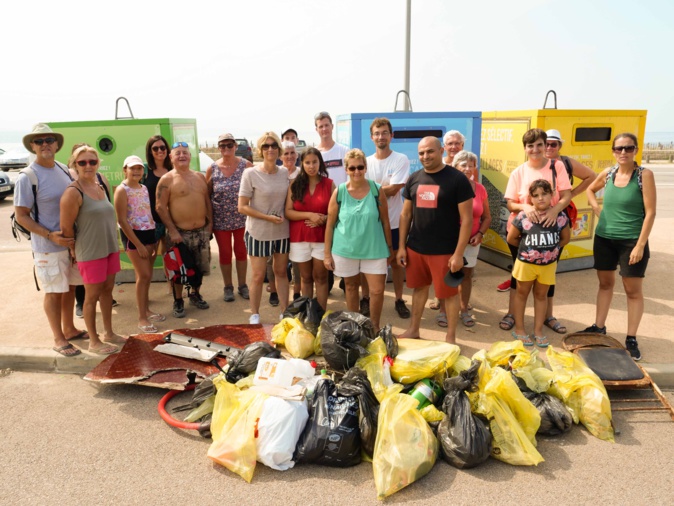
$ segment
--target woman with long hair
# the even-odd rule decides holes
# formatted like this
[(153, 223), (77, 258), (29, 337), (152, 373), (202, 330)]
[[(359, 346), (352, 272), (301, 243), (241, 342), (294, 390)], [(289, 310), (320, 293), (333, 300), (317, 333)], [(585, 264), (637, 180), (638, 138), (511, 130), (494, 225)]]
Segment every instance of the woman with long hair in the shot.
[(320, 305), (326, 310), (328, 295), (328, 272), (323, 262), (324, 257), (325, 226), (327, 221), (328, 207), (335, 185), (330, 178), (319, 150), (310, 146), (302, 155), (299, 173), (291, 184), (287, 194), (285, 212), (290, 224), (290, 261), (299, 264), (302, 292), (305, 297), (313, 298), (313, 286), (316, 285), (316, 296)]

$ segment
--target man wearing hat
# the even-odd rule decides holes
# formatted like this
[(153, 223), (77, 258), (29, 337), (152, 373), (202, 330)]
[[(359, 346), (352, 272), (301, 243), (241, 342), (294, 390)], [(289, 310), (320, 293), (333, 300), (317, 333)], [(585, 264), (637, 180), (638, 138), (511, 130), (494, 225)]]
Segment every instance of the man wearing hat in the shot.
[(36, 124), (31, 133), (23, 137), (23, 143), (27, 150), (36, 155), (36, 160), (27, 168), (21, 171), (16, 183), (14, 201), (17, 222), (31, 232), (31, 243), (35, 267), (35, 274), (45, 294), (44, 301), (44, 310), (54, 337), (54, 350), (64, 356), (68, 357), (80, 354), (80, 350), (74, 347), (68, 340), (87, 337), (87, 332), (78, 330), (74, 325), (73, 312), (76, 285), (82, 285), (82, 279), (76, 266), (72, 264), (68, 248), (74, 244), (74, 238), (64, 238), (60, 230), (60, 200), (65, 190), (72, 181), (67, 167), (55, 161), (55, 155), (63, 146), (63, 135), (52, 131), (47, 124)]
[[(281, 138), (282, 141), (291, 141), (296, 147), (298, 144), (298, 134), (296, 130), (292, 128), (287, 128), (282, 131)], [(298, 156), (294, 166), (300, 167), (300, 156)], [(282, 161), (280, 159), (276, 165), (282, 165)]]
[[(563, 166), (567, 173), (572, 186), (571, 195), (572, 199), (578, 195), (583, 194), (597, 176), (593, 170), (574, 159), (564, 156), (559, 153), (563, 143), (560, 132), (554, 128), (546, 131), (547, 138), (546, 142), (545, 157), (554, 161), (556, 165), (555, 170), (561, 170)], [(555, 285), (551, 285), (548, 291), (548, 300), (545, 318), (545, 325), (556, 332), (561, 334), (565, 334), (567, 330), (553, 315), (553, 304), (555, 289)], [(574, 223), (570, 221), (571, 229), (575, 224), (575, 217), (578, 212), (570, 212), (570, 207), (575, 211), (575, 205), (572, 201), (567, 210), (567, 214)], [(574, 176), (580, 180), (580, 184), (573, 189)], [(561, 258), (561, 249), (558, 257)]]

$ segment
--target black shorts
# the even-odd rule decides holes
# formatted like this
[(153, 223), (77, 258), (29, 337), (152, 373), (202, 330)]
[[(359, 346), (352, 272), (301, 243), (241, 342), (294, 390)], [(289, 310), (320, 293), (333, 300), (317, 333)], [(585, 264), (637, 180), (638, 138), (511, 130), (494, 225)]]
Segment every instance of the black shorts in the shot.
[[(144, 245), (150, 245), (154, 244), (158, 241), (155, 236), (155, 229), (148, 230), (134, 230), (135, 235), (140, 241)], [(125, 250), (137, 250), (136, 246), (128, 239), (120, 228), (120, 233), (122, 241), (123, 246)]]
[(615, 271), (618, 265), (620, 266), (619, 274), (623, 277), (645, 277), (645, 273), (650, 255), (649, 247), (647, 242), (644, 248), (643, 257), (637, 264), (629, 265), (629, 259), (631, 252), (638, 241), (637, 239), (630, 239), (624, 240), (603, 238), (595, 234), (593, 247), (594, 255), (594, 269), (605, 271)]

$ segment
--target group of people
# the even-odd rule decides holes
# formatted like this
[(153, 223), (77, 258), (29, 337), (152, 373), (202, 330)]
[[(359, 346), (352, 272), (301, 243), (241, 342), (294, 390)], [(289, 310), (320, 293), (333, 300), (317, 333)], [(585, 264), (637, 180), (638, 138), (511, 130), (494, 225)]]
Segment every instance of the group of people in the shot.
[[(221, 156), (203, 174), (190, 170), (191, 150), (186, 142), (170, 143), (158, 134), (146, 143), (146, 161), (132, 154), (123, 163), (124, 178), (110, 200), (109, 185), (98, 172), (100, 161), (97, 150), (85, 144), (74, 146), (68, 168), (54, 159), (63, 144), (63, 136), (40, 124), (24, 138), (24, 145), (37, 156), (30, 168), (38, 182), (23, 174), (17, 180), (15, 202), (17, 221), (31, 232), (36, 274), (45, 293), (44, 308), (54, 335), (54, 350), (67, 357), (81, 353), (69, 340), (88, 336), (90, 353), (113, 354), (125, 339), (112, 331), (112, 291), (120, 262), (117, 230), (135, 272), (139, 330), (152, 333), (166, 317), (150, 309), (149, 288), (156, 256), (182, 242), (203, 275), (210, 273), (210, 239), (217, 240), (225, 303), (235, 301), (236, 294), (250, 302), (250, 324), (260, 323), (260, 307), (265, 279), (269, 282), (270, 303), (283, 313), (290, 300), (289, 273), (295, 277), (293, 297), (314, 297), (326, 309), (333, 276), (342, 277), (347, 309), (368, 315), (376, 328), (380, 328), (386, 278), (391, 269), (397, 315), (411, 321), (400, 337), (417, 338), (431, 284), (437, 298), (430, 308), (438, 309), (437, 324), (447, 328), (446, 341), (455, 342), (457, 324), (475, 326), (470, 304), (472, 277), (481, 241), (492, 223), (486, 190), (478, 181), (477, 155), (464, 150), (465, 139), (459, 131), (448, 131), (442, 140), (426, 136), (417, 147), (422, 170), (410, 174), (409, 158), (390, 149), (394, 131), (388, 118), (374, 118), (369, 130), (376, 151), (368, 157), (361, 149), (351, 149), (334, 142), (332, 117), (323, 111), (313, 118), (321, 143), (297, 155), (297, 130), (263, 133), (256, 142), (263, 161), (256, 165), (236, 156), (236, 139), (228, 132), (217, 139)], [(559, 158), (562, 141), (558, 131), (530, 130), (522, 137), (527, 161), (510, 175), (505, 195), (510, 212), (507, 239), (513, 258), (510, 305), (499, 326), (527, 346), (548, 346), (543, 325), (561, 333), (567, 331), (552, 315), (556, 264), (569, 237), (573, 214), (569, 209), (573, 196), (587, 189), (588, 199), (599, 219), (595, 242), (595, 264), (600, 282), (596, 321), (587, 331), (604, 333), (618, 264), (628, 298), (627, 348), (635, 359), (641, 358), (635, 337), (644, 306), (641, 284), (648, 260), (648, 238), (656, 211), (653, 173), (636, 165), (637, 139), (631, 134), (619, 134), (612, 143), (617, 165), (598, 175), (574, 160)], [(84, 285), (83, 315), (87, 331), (77, 330), (73, 318), (75, 286)], [(172, 281), (173, 317), (186, 316), (182, 285)], [(526, 298), (533, 289), (535, 317), (532, 335), (524, 330)], [(206, 310), (209, 306), (200, 293), (201, 286), (190, 286), (187, 292), (190, 305)], [(101, 308), (104, 332), (100, 337), (96, 325), (96, 304)], [(411, 312), (403, 299), (404, 282), (412, 292)], [(594, 194), (605, 188), (602, 210)], [(446, 277), (464, 274), (460, 283), (446, 282)], [(236, 289), (231, 264), (236, 264)], [(581, 183), (572, 188), (574, 175)]]

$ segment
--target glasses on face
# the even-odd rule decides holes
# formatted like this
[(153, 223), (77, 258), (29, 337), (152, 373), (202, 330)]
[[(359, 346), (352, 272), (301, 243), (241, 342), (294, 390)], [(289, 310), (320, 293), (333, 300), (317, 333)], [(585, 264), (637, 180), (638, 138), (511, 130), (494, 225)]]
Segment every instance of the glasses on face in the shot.
[(80, 167), (85, 167), (88, 165), (92, 167), (98, 165), (99, 161), (90, 159), (91, 160), (79, 160), (75, 163)]
[(55, 143), (56, 139), (53, 137), (46, 137), (48, 138), (44, 138), (36, 139), (32, 141), (35, 145), (40, 146), (41, 146), (46, 143), (47, 145), (51, 145)]
[(617, 146), (612, 148), (613, 152), (616, 153), (621, 153), (623, 150), (627, 153), (634, 153), (636, 149), (636, 145), (632, 145), (630, 146)]
[(385, 137), (387, 137), (391, 135), (390, 132), (386, 131), (381, 131), (383, 132), (375, 132), (373, 135), (374, 138)]
[(187, 148), (189, 147), (188, 143), (184, 142), (176, 142), (172, 145), (172, 149), (174, 149), (178, 147), (182, 147)]
[(559, 146), (558, 142), (547, 142), (546, 145), (546, 147), (553, 148), (557, 148)]
[(276, 142), (270, 144), (266, 144), (266, 143), (261, 145), (261, 150), (264, 151), (271, 149), (276, 150), (280, 147), (279, 146)]
[(162, 152), (166, 151), (167, 147), (164, 145), (160, 145), (162, 146), (152, 146), (152, 148), (151, 148), (154, 153)]
[(236, 145), (236, 143), (230, 142), (226, 143), (222, 143), (218, 144), (218, 147), (221, 149), (231, 149), (235, 147)]
[(351, 172), (360, 171), (364, 171), (366, 167), (364, 166), (366, 165), (359, 165), (355, 166), (351, 166), (347, 167), (347, 171)]

